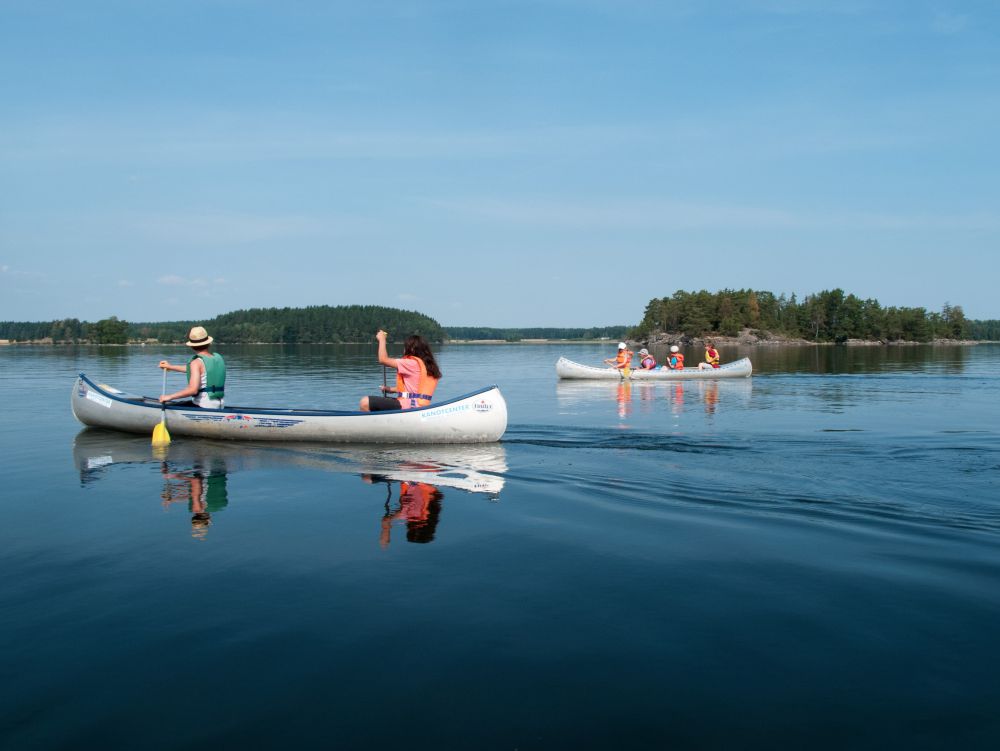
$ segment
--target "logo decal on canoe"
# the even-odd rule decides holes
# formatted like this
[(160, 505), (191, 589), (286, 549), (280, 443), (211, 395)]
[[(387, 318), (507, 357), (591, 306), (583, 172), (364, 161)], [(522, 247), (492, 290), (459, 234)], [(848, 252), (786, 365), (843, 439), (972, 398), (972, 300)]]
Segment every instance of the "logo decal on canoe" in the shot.
[(461, 412), (469, 411), (470, 407), (469, 403), (460, 403), (455, 405), (419, 412), (421, 420), (433, 419)]
[(483, 399), (475, 403), (474, 410), (481, 413), (486, 412), (490, 412), (493, 408), (492, 404)]
[(256, 417), (240, 414), (209, 414), (189, 413), (184, 412), (182, 417), (195, 422), (208, 422), (234, 426), (238, 429), (253, 428), (285, 428), (300, 424), (303, 420), (265, 416), (261, 417)]
[(112, 400), (94, 391), (87, 390), (85, 394), (86, 399), (90, 400), (106, 408), (112, 408)]

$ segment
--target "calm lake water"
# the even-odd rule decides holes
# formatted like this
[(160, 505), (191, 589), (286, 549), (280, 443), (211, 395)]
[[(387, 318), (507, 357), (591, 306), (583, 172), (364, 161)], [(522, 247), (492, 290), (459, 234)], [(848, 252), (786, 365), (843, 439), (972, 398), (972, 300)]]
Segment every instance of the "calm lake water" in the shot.
[[(723, 360), (751, 355), (756, 374), (749, 380), (676, 384), (558, 383), (553, 368), (558, 355), (597, 365), (614, 345), (452, 346), (440, 350), (442, 399), (498, 382), (508, 401), (511, 424), (501, 444), (478, 447), (265, 446), (175, 438), (165, 456), (154, 456), (148, 438), (83, 429), (69, 412), (70, 392), (76, 372), (136, 393), (160, 394), (160, 357), (181, 361), (181, 348), (0, 348), (0, 448), (4, 457), (0, 559), (0, 746), (6, 749), (369, 748), (541, 749), (562, 748), (996, 748), (1000, 737), (1000, 346), (723, 350)], [(224, 347), (230, 372), (226, 401), (232, 405), (349, 408), (383, 381), (371, 346)]]

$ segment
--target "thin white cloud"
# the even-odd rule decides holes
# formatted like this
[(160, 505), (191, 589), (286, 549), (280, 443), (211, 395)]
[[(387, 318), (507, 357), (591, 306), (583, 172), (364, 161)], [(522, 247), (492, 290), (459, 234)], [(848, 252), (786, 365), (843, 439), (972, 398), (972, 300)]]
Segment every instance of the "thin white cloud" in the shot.
[(118, 286), (122, 288), (128, 288), (134, 286), (133, 281), (123, 279), (118, 281)]
[(177, 275), (167, 275), (157, 279), (157, 283), (167, 286), (195, 288), (196, 289), (205, 289), (221, 283), (224, 284), (224, 280), (210, 280), (203, 277), (185, 277)]
[(310, 217), (289, 215), (263, 215), (239, 213), (218, 213), (214, 214), (151, 214), (127, 218), (122, 222), (129, 224), (134, 232), (145, 238), (168, 242), (183, 246), (194, 245), (221, 245), (242, 244), (281, 239), (328, 234), (331, 230), (330, 224)]
[(612, 198), (574, 202), (564, 201), (519, 201), (485, 198), (430, 201), (431, 206), (475, 220), (506, 225), (526, 226), (565, 230), (678, 230), (747, 229), (812, 230), (853, 229), (911, 231), (932, 230), (968, 231), (1000, 231), (1000, 213), (938, 214), (902, 214), (870, 212), (818, 212), (750, 205), (695, 203), (664, 199), (639, 198), (631, 200)]
[(952, 13), (938, 10), (934, 15), (931, 22), (931, 29), (936, 33), (944, 35), (952, 35), (961, 33), (968, 27), (969, 19), (967, 15)]

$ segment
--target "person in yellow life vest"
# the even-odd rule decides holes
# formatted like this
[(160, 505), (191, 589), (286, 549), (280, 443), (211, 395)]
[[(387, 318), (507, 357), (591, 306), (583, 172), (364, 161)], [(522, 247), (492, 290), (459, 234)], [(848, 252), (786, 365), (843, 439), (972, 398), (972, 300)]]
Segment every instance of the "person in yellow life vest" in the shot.
[(670, 354), (665, 365), (664, 364), (663, 369), (680, 370), (684, 369), (684, 355), (679, 351), (679, 347), (675, 345), (670, 346)]
[(185, 373), (188, 378), (188, 386), (178, 392), (163, 395), (158, 399), (161, 403), (190, 396), (195, 407), (221, 409), (224, 405), (224, 389), (226, 374), (225, 362), (220, 354), (209, 352), (209, 346), (214, 340), (202, 326), (196, 326), (190, 330), (186, 344), (193, 349), (194, 353), (190, 361), (185, 365), (172, 365), (164, 359), (159, 362), (158, 367), (164, 370)]
[(614, 358), (608, 358), (603, 361), (607, 364), (611, 365), (620, 370), (624, 370), (629, 368), (633, 354), (627, 347), (625, 343), (621, 342), (618, 346), (618, 355)]
[(708, 340), (705, 344), (705, 362), (699, 363), (699, 369), (706, 370), (720, 367), (720, 356), (712, 341)]
[[(394, 390), (383, 385), (383, 396), (366, 396), (361, 399), (359, 406), (362, 411), (380, 411), (416, 408), (430, 405), (433, 394), (442, 375), (428, 343), (419, 335), (410, 335), (404, 342), (404, 355), (398, 359), (388, 357), (386, 346), (387, 332), (381, 330), (375, 335), (378, 342), (378, 362), (384, 366), (396, 369), (397, 373), (396, 384)], [(396, 394), (395, 398), (386, 395)]]
[(640, 362), (640, 368), (643, 369), (652, 370), (656, 368), (656, 362), (654, 357), (649, 353), (647, 349), (644, 348), (639, 350)]

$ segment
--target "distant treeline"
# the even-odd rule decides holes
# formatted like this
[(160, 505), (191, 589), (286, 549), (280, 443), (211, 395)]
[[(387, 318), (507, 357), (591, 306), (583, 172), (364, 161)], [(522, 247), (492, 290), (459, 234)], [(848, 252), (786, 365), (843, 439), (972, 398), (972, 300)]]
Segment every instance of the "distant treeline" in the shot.
[(114, 317), (92, 323), (81, 321), (75, 318), (44, 322), (0, 322), (0, 339), (15, 341), (40, 341), (49, 340), (59, 343), (91, 342), (95, 343), (122, 344), (129, 340), (129, 324)]
[(49, 339), (61, 343), (85, 342), (114, 344), (152, 340), (167, 343), (183, 343), (192, 325), (203, 325), (214, 339), (223, 343), (321, 343), (372, 342), (379, 327), (388, 330), (391, 340), (400, 340), (408, 334), (419, 334), (431, 341), (439, 342), (445, 339), (444, 330), (435, 320), (420, 313), (379, 306), (311, 306), (303, 308), (261, 308), (235, 311), (208, 320), (149, 323), (129, 323), (113, 317), (94, 323), (82, 322), (76, 319), (38, 323), (0, 322), (0, 338), (18, 341), (36, 341)]
[(1000, 320), (974, 320), (970, 322), (971, 338), (975, 340), (1000, 341)]
[(45, 322), (0, 322), (0, 340), (116, 344), (154, 340), (166, 343), (183, 343), (192, 325), (203, 325), (220, 343), (327, 343), (372, 342), (376, 329), (385, 328), (395, 342), (414, 332), (436, 343), (449, 339), (518, 341), (526, 339), (643, 339), (660, 332), (696, 337), (711, 334), (733, 336), (748, 328), (765, 337), (770, 334), (822, 342), (840, 342), (852, 339), (891, 341), (927, 341), (938, 338), (1000, 341), (1000, 320), (968, 321), (960, 306), (945, 304), (941, 312), (929, 312), (922, 308), (882, 307), (876, 300), (862, 299), (838, 289), (807, 296), (803, 300), (756, 290), (724, 290), (715, 293), (679, 291), (668, 297), (651, 299), (640, 324), (630, 330), (625, 326), (581, 328), (499, 328), (460, 326), (444, 328), (433, 319), (416, 312), (377, 306), (314, 306), (302, 308), (262, 308), (234, 311), (209, 320), (148, 323), (131, 323), (113, 317), (95, 322), (67, 319)]
[[(946, 303), (941, 312), (929, 312), (923, 308), (883, 307), (876, 300), (859, 298), (840, 289), (808, 295), (800, 301), (795, 297), (748, 289), (726, 290), (714, 293), (677, 291), (672, 296), (652, 299), (647, 306), (643, 320), (629, 335), (641, 340), (662, 331), (696, 337), (712, 334), (735, 336), (747, 328), (765, 336), (772, 334), (818, 342), (843, 342), (849, 339), (880, 341), (928, 341), (938, 338), (956, 339), (995, 338), (996, 327), (978, 326), (967, 320), (961, 307)], [(994, 337), (986, 336), (992, 330)]]
[(621, 339), (629, 328), (623, 325), (619, 326), (584, 328), (556, 328), (548, 327), (526, 328), (500, 328), (461, 326), (448, 326), (444, 329), (450, 339), (475, 341), (490, 340), (502, 340), (512, 342), (528, 339), (550, 339), (573, 340), (608, 339)]

